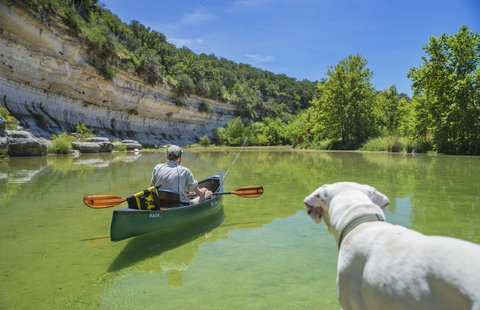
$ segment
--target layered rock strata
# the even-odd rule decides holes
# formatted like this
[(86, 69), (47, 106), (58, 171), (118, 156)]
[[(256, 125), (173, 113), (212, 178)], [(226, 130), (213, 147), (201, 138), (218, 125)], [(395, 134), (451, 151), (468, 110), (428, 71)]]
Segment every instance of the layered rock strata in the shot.
[[(113, 139), (132, 139), (141, 143), (158, 144), (183, 144), (197, 142), (200, 137), (211, 133), (213, 129), (224, 125), (235, 117), (237, 108), (233, 105), (193, 96), (180, 100), (170, 86), (164, 85), (150, 86), (133, 74), (119, 70), (111, 81), (105, 80), (88, 62), (89, 56), (86, 52), (87, 48), (76, 38), (69, 35), (68, 29), (59, 19), (51, 18), (43, 23), (27, 12), (7, 0), (0, 0), (0, 105), (6, 108), (20, 121), (22, 126), (37, 137), (50, 138), (52, 134), (72, 130), (78, 124), (84, 124), (97, 135)], [(211, 113), (200, 112), (199, 107), (206, 102), (213, 108)]]

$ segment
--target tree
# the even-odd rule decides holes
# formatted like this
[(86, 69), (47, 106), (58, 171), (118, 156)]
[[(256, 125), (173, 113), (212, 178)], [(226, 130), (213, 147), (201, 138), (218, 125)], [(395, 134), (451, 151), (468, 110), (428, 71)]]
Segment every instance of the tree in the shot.
[(414, 92), (412, 99), (415, 105), (417, 121), (415, 127), (416, 135), (425, 137), (430, 132), (433, 136), (433, 140), (438, 152), (447, 153), (480, 154), (480, 37), (479, 33), (471, 31), (465, 25), (454, 35), (443, 34), (438, 38), (432, 36), (424, 48), (426, 55), (422, 56), (423, 64), (417, 68), (413, 67), (407, 75), (413, 82), (412, 88)]
[(245, 127), (240, 117), (238, 117), (230, 121), (226, 128), (226, 132), (227, 140), (230, 145), (242, 145), (246, 137), (247, 137)]
[(177, 78), (176, 90), (179, 96), (183, 98), (189, 96), (195, 92), (195, 86), (192, 79), (186, 74), (182, 74)]
[(388, 89), (384, 89), (384, 91), (379, 93), (377, 96), (376, 114), (378, 115), (377, 120), (377, 124), (389, 134), (396, 134), (402, 117), (406, 113), (405, 109), (404, 109), (407, 103), (405, 99), (398, 94), (396, 86), (392, 84)]
[(317, 83), (317, 87), (319, 98), (312, 101), (315, 107), (316, 119), (318, 125), (314, 128), (315, 134), (319, 134), (323, 131), (326, 138), (341, 140), (346, 143), (352, 140), (358, 141), (362, 141), (374, 134), (376, 128), (373, 121), (373, 107), (374, 89), (371, 83), (373, 72), (366, 68), (367, 60), (358, 55), (350, 55), (343, 59), (333, 67), (329, 66), (326, 78), (323, 83)]

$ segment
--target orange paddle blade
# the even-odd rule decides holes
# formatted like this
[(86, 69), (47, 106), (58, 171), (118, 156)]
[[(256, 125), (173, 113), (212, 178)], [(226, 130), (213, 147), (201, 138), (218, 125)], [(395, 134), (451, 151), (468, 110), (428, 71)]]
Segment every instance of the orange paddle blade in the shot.
[(242, 197), (246, 197), (248, 198), (261, 196), (263, 194), (264, 190), (262, 186), (249, 186), (251, 187), (247, 187), (241, 188), (231, 192), (232, 193)]
[(127, 200), (125, 198), (117, 196), (105, 195), (97, 195), (95, 196), (88, 196), (84, 197), (84, 203), (88, 206), (92, 208), (106, 208), (118, 205)]

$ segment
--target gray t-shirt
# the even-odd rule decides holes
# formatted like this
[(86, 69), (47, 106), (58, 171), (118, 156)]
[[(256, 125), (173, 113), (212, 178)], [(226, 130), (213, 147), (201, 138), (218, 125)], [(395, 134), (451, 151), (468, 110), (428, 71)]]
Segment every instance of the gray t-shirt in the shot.
[(164, 164), (160, 164), (155, 167), (152, 174), (151, 185), (152, 186), (162, 185), (160, 189), (166, 189), (176, 191), (178, 191), (182, 200), (185, 201), (186, 196), (187, 192), (193, 191), (198, 185), (198, 183), (194, 178), (192, 172), (187, 168), (180, 165), (176, 162), (171, 160)]

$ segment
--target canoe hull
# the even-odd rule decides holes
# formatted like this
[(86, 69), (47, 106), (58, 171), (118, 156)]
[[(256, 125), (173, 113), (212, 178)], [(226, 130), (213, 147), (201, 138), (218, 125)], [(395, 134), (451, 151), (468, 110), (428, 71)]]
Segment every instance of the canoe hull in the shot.
[[(198, 204), (163, 210), (138, 210), (126, 208), (114, 211), (113, 214), (110, 233), (112, 241), (118, 241), (152, 232), (161, 230), (180, 225), (190, 223), (215, 213), (221, 208), (223, 200), (223, 195), (218, 195), (213, 198)], [(210, 178), (199, 182), (200, 188), (203, 183), (220, 180), (222, 174), (218, 174)], [(224, 188), (220, 185), (216, 192), (221, 192)]]

